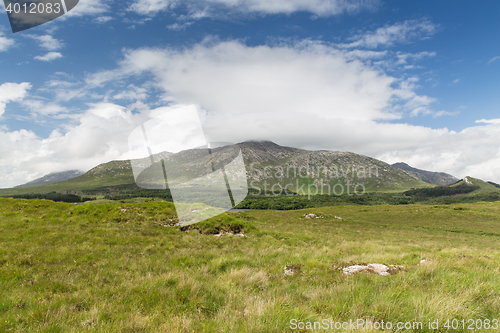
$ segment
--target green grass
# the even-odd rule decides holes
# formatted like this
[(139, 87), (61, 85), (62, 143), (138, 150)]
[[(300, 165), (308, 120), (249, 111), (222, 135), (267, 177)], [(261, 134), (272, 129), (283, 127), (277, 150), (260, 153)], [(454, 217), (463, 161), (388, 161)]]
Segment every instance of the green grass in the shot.
[[(500, 283), (498, 246), (500, 238), (500, 202), (451, 205), (357, 206), (322, 207), (296, 211), (253, 211), (226, 214), (186, 228), (166, 227), (176, 223), (173, 204), (162, 202), (64, 204), (41, 200), (0, 199), (0, 332), (290, 332), (290, 319), (309, 322), (326, 319), (336, 321), (363, 319), (388, 322), (422, 321), (426, 332), (428, 320), (443, 322), (447, 319), (498, 319), (500, 311)], [(338, 262), (372, 262), (404, 265), (405, 271), (386, 277), (365, 273), (349, 276), (330, 267)], [(284, 277), (284, 265), (302, 263), (302, 274)], [(229, 235), (217, 237), (213, 234), (226, 231), (244, 232), (245, 237)], [(321, 215), (322, 219), (303, 219), (305, 213)]]

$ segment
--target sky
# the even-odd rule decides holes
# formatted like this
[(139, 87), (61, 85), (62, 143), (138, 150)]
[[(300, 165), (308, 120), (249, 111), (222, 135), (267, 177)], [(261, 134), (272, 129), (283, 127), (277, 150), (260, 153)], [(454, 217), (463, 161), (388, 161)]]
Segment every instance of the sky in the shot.
[(208, 141), (239, 142), (250, 140), (270, 140), (281, 145), (303, 148), (348, 151), (373, 157), (389, 163), (405, 162), (416, 168), (449, 173), (459, 178), (470, 176), (500, 183), (500, 19), (500, 2), (489, 0), (474, 3), (469, 1), (259, 0), (81, 0), (74, 9), (54, 21), (13, 34), (3, 4), (0, 8), (0, 188), (16, 186), (53, 172), (75, 169), (86, 171), (101, 163), (128, 158), (128, 136), (138, 126), (151, 119), (166, 107), (196, 107)]

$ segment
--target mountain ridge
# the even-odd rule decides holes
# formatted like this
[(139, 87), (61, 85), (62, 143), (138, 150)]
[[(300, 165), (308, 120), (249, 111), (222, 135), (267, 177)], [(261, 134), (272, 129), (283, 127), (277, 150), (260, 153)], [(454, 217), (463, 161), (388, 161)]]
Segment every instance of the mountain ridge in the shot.
[(412, 167), (406, 163), (402, 162), (398, 162), (391, 165), (393, 166), (406, 171), (414, 175), (420, 179), (428, 183), (438, 185), (448, 185), (458, 181), (459, 179), (449, 174), (442, 172), (436, 172), (419, 169)]
[[(269, 189), (278, 190), (287, 186), (287, 190), (296, 191), (300, 189), (321, 194), (323, 190), (331, 191), (334, 186), (337, 192), (358, 186), (358, 191), (400, 191), (416, 187), (423, 187), (432, 186), (409, 173), (377, 159), (350, 152), (323, 150), (308, 150), (282, 146), (270, 141), (247, 141), (237, 144), (241, 150), (245, 163), (249, 187), (259, 190)], [(135, 184), (132, 167), (130, 160), (104, 162), (80, 176), (52, 184), (0, 190), (0, 195), (8, 195), (26, 193), (40, 193), (54, 191), (77, 191), (114, 186), (130, 185)], [(174, 154), (166, 152), (158, 154), (155, 158), (169, 159), (179, 156), (188, 161), (187, 169), (200, 168), (210, 162), (214, 165), (219, 167), (228, 163), (234, 156), (231, 145), (211, 149), (211, 158), (207, 158), (207, 154), (200, 154), (200, 150), (195, 149), (187, 150)], [(133, 160), (134, 164), (142, 160)], [(229, 178), (236, 176), (228, 174)], [(142, 159), (145, 163), (148, 159)]]
[(34, 180), (21, 185), (15, 186), (15, 188), (44, 185), (55, 183), (70, 179), (75, 178), (84, 174), (84, 172), (79, 170), (67, 170), (69, 171), (57, 172), (53, 172), (41, 177)]

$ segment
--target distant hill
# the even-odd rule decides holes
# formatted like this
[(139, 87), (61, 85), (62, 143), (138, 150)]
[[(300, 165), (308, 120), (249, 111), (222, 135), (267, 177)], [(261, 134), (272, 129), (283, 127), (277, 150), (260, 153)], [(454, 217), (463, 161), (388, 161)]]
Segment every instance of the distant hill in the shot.
[(428, 183), (438, 185), (446, 185), (454, 183), (458, 181), (458, 178), (446, 173), (442, 172), (435, 172), (418, 169), (412, 167), (405, 163), (400, 162), (392, 164), (392, 166), (408, 172), (422, 180)]
[[(351, 194), (356, 184), (358, 191), (364, 190), (375, 192), (395, 192), (402, 191), (412, 188), (427, 187), (431, 186), (414, 175), (376, 159), (350, 152), (332, 151), (324, 150), (314, 151), (281, 146), (269, 141), (247, 141), (239, 144), (246, 166), (247, 177), (249, 186), (255, 190), (271, 190), (278, 191), (286, 186), (288, 191), (303, 193), (314, 192), (316, 187), (321, 194), (321, 187), (326, 195), (328, 190), (332, 194), (334, 187), (338, 194), (343, 187), (345, 194), (349, 184)], [(65, 181), (44, 185), (0, 190), (0, 196), (28, 193), (44, 193), (54, 191), (74, 191), (134, 184), (131, 161), (113, 161), (99, 165), (82, 175)], [(212, 149), (211, 161), (197, 149), (186, 150), (175, 154), (165, 152), (160, 154), (167, 159), (175, 158), (179, 161), (187, 161), (178, 167), (190, 170), (206, 168), (207, 163), (211, 163), (216, 167), (229, 163), (233, 155), (234, 147), (228, 146)], [(146, 160), (134, 160), (135, 165)], [(228, 178), (236, 176), (229, 173)], [(169, 177), (169, 181), (174, 180)]]
[(59, 182), (71, 179), (82, 175), (84, 172), (77, 170), (70, 170), (68, 171), (51, 173), (42, 177), (22, 185), (16, 186), (17, 188), (22, 187), (34, 186), (45, 185)]
[(496, 201), (500, 200), (500, 189), (497, 183), (487, 182), (468, 176), (452, 184), (438, 186), (431, 188), (424, 188), (412, 189), (404, 192), (403, 194), (412, 198), (418, 202), (426, 201), (428, 203), (442, 203), (446, 204), (450, 203), (467, 202), (490, 201)]
[(472, 193), (478, 195), (476, 194), (482, 193), (480, 194), (495, 192), (500, 192), (500, 188), (497, 186), (499, 185), (492, 182), (488, 182), (475, 178), (468, 176), (467, 176), (453, 184), (448, 185), (451, 187), (459, 186), (463, 185), (474, 186), (478, 187), (478, 191), (476, 191)]

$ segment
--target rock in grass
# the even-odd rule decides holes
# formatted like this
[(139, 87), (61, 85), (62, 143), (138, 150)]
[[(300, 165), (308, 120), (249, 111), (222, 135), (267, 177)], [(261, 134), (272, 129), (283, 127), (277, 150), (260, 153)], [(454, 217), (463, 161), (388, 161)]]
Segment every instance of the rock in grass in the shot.
[(300, 273), (301, 265), (302, 264), (298, 264), (296, 265), (286, 265), (284, 269), (284, 272), (285, 276), (294, 275)]
[(368, 269), (369, 270), (374, 273), (385, 276), (390, 275), (388, 271), (389, 271), (389, 267), (385, 265), (381, 264), (372, 263), (367, 265)]
[(350, 275), (363, 271), (368, 270), (368, 266), (360, 265), (354, 265), (350, 266), (343, 268), (343, 273), (349, 275)]
[(324, 216), (319, 216), (313, 213), (308, 213), (310, 214), (305, 214), (304, 217), (305, 219), (318, 218), (324, 218)]
[(347, 275), (352, 275), (363, 271), (367, 271), (383, 276), (387, 276), (395, 274), (404, 269), (404, 266), (394, 265), (387, 265), (375, 263), (370, 263), (368, 264), (357, 264), (348, 266), (342, 269), (343, 273)]

